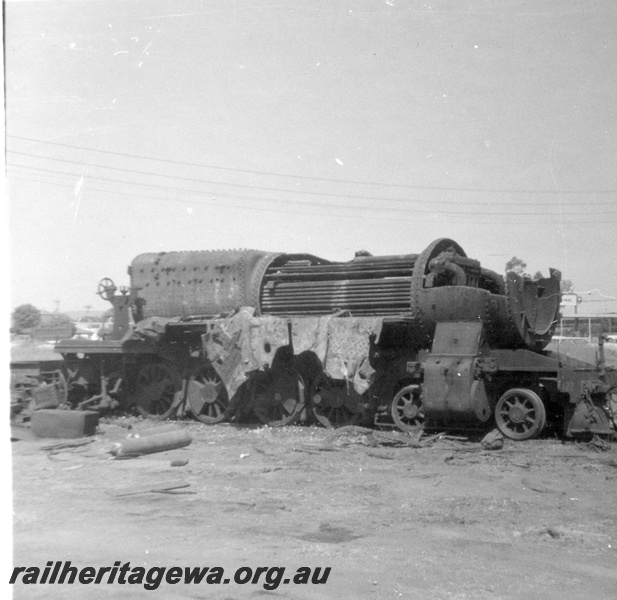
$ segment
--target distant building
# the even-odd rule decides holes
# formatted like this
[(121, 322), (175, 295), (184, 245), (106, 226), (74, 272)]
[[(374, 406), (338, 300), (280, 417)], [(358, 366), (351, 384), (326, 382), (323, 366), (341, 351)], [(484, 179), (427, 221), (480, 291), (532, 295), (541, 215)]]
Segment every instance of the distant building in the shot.
[(561, 319), (556, 334), (575, 337), (583, 337), (590, 341), (594, 341), (602, 333), (606, 334), (617, 333), (617, 297), (608, 297), (595, 290), (591, 292), (564, 294), (562, 298), (561, 311)]

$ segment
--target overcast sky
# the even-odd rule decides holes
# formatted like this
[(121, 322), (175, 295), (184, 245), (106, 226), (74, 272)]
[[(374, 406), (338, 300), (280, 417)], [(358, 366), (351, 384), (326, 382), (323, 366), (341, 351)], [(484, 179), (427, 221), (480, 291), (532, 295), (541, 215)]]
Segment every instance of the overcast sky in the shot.
[(362, 248), (376, 255), (419, 253), (435, 238), (450, 237), (486, 267), (503, 272), (506, 261), (515, 254), (527, 261), (530, 273), (556, 266), (582, 292), (596, 288), (606, 296), (617, 297), (617, 6), (613, 0), (454, 1), (219, 0), (7, 1), (5, 19), (7, 173), (10, 204), (12, 307), (27, 302), (49, 310), (104, 309), (110, 307), (94, 294), (102, 276), (128, 286), (126, 267), (137, 254), (154, 251), (237, 248), (310, 253), (332, 260), (349, 260)]

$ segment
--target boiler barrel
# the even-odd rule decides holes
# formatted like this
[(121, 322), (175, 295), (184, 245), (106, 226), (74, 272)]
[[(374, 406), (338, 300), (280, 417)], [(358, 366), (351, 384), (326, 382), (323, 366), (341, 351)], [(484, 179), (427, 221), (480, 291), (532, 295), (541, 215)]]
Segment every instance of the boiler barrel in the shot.
[(195, 251), (146, 253), (136, 257), (129, 268), (131, 287), (136, 289), (143, 302), (143, 318), (156, 317), (172, 318), (177, 317), (210, 316), (232, 311), (242, 306), (258, 306), (262, 277), (268, 265), (278, 254), (254, 250), (229, 250), (225, 251)]
[(193, 317), (225, 314), (243, 306), (253, 307), (256, 314), (295, 317), (326, 315), (341, 311), (357, 316), (401, 318), (407, 322), (412, 336), (422, 345), (429, 345), (437, 321), (482, 321), (490, 344), (497, 347), (520, 347), (541, 348), (549, 341), (557, 320), (559, 305), (559, 278), (555, 276), (537, 281), (523, 280), (510, 273), (507, 282), (498, 274), (482, 268), (477, 260), (469, 259), (461, 247), (451, 239), (441, 238), (429, 245), (422, 253), (375, 257), (362, 253), (349, 262), (333, 262), (308, 254), (287, 254), (248, 250), (175, 252), (143, 254), (135, 258), (130, 268), (131, 284), (143, 302), (143, 317)]

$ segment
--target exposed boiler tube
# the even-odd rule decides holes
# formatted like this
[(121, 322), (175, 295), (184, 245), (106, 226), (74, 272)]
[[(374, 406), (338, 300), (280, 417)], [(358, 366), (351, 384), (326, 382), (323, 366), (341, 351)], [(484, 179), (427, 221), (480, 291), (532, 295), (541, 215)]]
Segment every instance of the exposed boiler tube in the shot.
[(271, 266), (264, 275), (260, 304), (262, 314), (285, 315), (294, 316), (316, 314), (325, 314), (339, 310), (347, 310), (356, 315), (387, 315), (398, 314), (410, 311), (411, 281), (416, 255), (373, 258), (358, 258), (348, 263), (311, 264), (307, 261), (289, 261), (283, 264)]

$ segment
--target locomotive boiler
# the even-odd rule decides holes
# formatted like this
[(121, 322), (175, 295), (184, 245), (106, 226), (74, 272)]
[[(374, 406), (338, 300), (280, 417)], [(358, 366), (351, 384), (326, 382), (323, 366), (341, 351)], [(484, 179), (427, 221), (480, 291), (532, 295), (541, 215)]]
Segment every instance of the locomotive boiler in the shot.
[(63, 340), (56, 347), (67, 363), (69, 403), (74, 406), (133, 406), (143, 415), (160, 419), (187, 413), (208, 424), (255, 414), (264, 424), (283, 425), (302, 417), (330, 427), (358, 423), (393, 424), (406, 431), (432, 423), (447, 427), (487, 427), (494, 423), (508, 438), (525, 439), (537, 436), (548, 423), (570, 435), (583, 432), (610, 433), (607, 397), (615, 382), (614, 372), (545, 352), (559, 319), (559, 272), (551, 269), (549, 277), (533, 280), (510, 272), (504, 277), (481, 266), (454, 241), (446, 238), (435, 241), (419, 254), (373, 256), (362, 250), (349, 262), (333, 262), (308, 254), (275, 253), (253, 250), (161, 252), (138, 255), (129, 266), (130, 286), (118, 289), (109, 278), (100, 281), (98, 293), (114, 306), (113, 333), (105, 340)]

